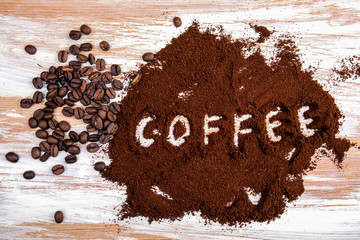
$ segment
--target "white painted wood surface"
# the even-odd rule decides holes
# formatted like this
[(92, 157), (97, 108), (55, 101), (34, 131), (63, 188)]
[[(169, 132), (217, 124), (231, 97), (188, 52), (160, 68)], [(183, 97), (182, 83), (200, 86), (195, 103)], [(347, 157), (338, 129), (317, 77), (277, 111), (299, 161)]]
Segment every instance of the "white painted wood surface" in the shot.
[[(348, 153), (343, 170), (338, 170), (329, 158), (320, 161), (316, 170), (309, 173), (305, 178), (305, 193), (295, 202), (291, 204), (281, 218), (269, 223), (254, 223), (242, 228), (227, 227), (216, 224), (204, 225), (204, 221), (198, 216), (187, 216), (182, 221), (153, 223), (149, 225), (145, 219), (138, 218), (117, 222), (116, 214), (125, 198), (125, 190), (105, 181), (93, 169), (92, 164), (100, 159), (109, 162), (108, 157), (102, 153), (91, 155), (83, 151), (76, 164), (66, 166), (65, 173), (59, 176), (52, 175), (50, 168), (57, 163), (63, 163), (64, 153), (44, 163), (34, 160), (30, 156), (31, 147), (39, 141), (26, 123), (36, 106), (28, 110), (19, 108), (19, 100), (24, 97), (31, 96), (34, 90), (30, 80), (52, 65), (57, 66), (57, 51), (66, 48), (74, 43), (66, 34), (86, 22), (93, 30), (92, 34), (81, 39), (96, 44), (105, 39), (112, 45), (109, 52), (93, 51), (96, 56), (105, 58), (108, 64), (116, 63), (121, 64), (123, 70), (133, 69), (143, 53), (149, 51), (155, 52), (165, 46), (171, 39), (179, 34), (196, 19), (205, 24), (220, 24), (236, 38), (257, 35), (249, 28), (248, 23), (264, 25), (278, 34), (287, 33), (294, 34), (306, 64), (317, 67), (316, 77), (333, 96), (346, 117), (339, 136), (344, 136), (358, 144), (360, 139), (359, 111), (360, 95), (360, 78), (333, 86), (328, 82), (331, 78), (331, 69), (338, 60), (349, 55), (360, 54), (360, 1), (354, 1), (190, 1), (90, 1), (8, 1), (0, 0), (0, 239), (173, 239), (232, 239), (236, 238), (257, 239), (360, 239), (360, 154), (358, 148), (352, 148)], [(21, 158), (16, 164), (5, 161), (3, 156), (9, 151), (18, 152)], [(66, 216), (63, 224), (54, 224), (53, 215), (56, 210), (62, 210)], [(23, 49), (26, 44), (33, 44), (39, 49), (35, 56), (27, 55)], [(22, 179), (22, 173), (30, 168), (38, 174), (32, 181)], [(176, 29), (169, 21), (175, 16), (183, 18), (183, 27)], [(69, 119), (79, 131), (85, 127), (79, 122)], [(271, 42), (267, 42), (262, 46), (271, 54)], [(63, 117), (57, 113), (58, 119)]]

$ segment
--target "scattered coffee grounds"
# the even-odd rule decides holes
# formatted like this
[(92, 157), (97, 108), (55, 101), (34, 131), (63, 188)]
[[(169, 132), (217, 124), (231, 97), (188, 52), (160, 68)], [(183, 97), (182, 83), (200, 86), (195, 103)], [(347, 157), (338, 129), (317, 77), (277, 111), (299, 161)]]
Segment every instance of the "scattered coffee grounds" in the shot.
[(338, 66), (333, 68), (333, 74), (334, 80), (339, 82), (343, 82), (349, 79), (358, 79), (360, 76), (360, 55), (356, 55), (342, 59), (338, 62)]
[[(127, 187), (127, 198), (120, 213), (121, 219), (139, 216), (147, 217), (151, 221), (165, 219), (176, 220), (188, 213), (199, 211), (204, 218), (224, 224), (235, 225), (253, 221), (268, 221), (280, 216), (284, 212), (286, 204), (298, 198), (304, 191), (302, 175), (312, 169), (311, 158), (319, 147), (324, 145), (335, 154), (335, 163), (340, 165), (350, 145), (350, 141), (334, 137), (339, 130), (339, 120), (342, 116), (332, 97), (313, 79), (312, 73), (303, 70), (296, 46), (291, 39), (279, 38), (275, 46), (276, 57), (269, 63), (251, 39), (234, 40), (219, 27), (212, 27), (204, 29), (195, 22), (187, 30), (156, 54), (156, 60), (143, 65), (139, 70), (141, 78), (129, 91), (121, 103), (121, 110), (117, 116), (118, 130), (110, 142), (109, 153), (112, 162), (101, 174), (107, 179)], [(268, 36), (264, 27), (256, 27), (263, 37)], [(312, 123), (304, 124), (301, 119), (312, 119)]]

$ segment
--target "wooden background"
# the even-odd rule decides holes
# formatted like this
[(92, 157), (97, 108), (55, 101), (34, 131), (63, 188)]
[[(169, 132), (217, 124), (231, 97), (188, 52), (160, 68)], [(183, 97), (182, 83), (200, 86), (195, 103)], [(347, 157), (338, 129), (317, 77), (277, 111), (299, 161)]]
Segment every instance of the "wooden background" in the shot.
[[(358, 144), (360, 139), (359, 111), (360, 95), (360, 79), (354, 79), (335, 85), (331, 84), (331, 69), (339, 59), (355, 54), (360, 54), (360, 1), (321, 1), (276, 1), (272, 0), (246, 1), (135, 1), (80, 1), (22, 0), (10, 1), (0, 0), (0, 239), (237, 239), (360, 239), (360, 233), (360, 151), (353, 147), (348, 153), (343, 170), (338, 170), (329, 158), (322, 158), (316, 170), (305, 176), (305, 192), (300, 199), (290, 205), (281, 218), (267, 224), (254, 223), (242, 228), (233, 228), (216, 224), (204, 225), (204, 221), (198, 216), (187, 216), (181, 221), (148, 224), (146, 220), (139, 218), (119, 222), (115, 216), (125, 198), (125, 190), (105, 181), (93, 169), (92, 163), (99, 160), (110, 162), (105, 154), (82, 154), (76, 164), (66, 166), (65, 174), (53, 176), (50, 169), (55, 164), (64, 162), (64, 153), (44, 163), (31, 159), (30, 148), (39, 142), (27, 124), (27, 120), (37, 106), (25, 110), (19, 107), (19, 99), (31, 96), (34, 90), (30, 80), (52, 65), (57, 66), (57, 52), (75, 43), (67, 37), (70, 30), (77, 29), (86, 22), (93, 30), (91, 35), (83, 37), (78, 43), (88, 41), (96, 45), (102, 40), (107, 40), (111, 45), (111, 50), (105, 53), (95, 49), (94, 55), (106, 58), (108, 64), (117, 63), (125, 70), (134, 69), (142, 54), (148, 51), (156, 52), (184, 30), (195, 19), (205, 24), (222, 24), (227, 31), (237, 37), (257, 37), (247, 24), (254, 23), (266, 26), (277, 34), (288, 33), (294, 34), (306, 64), (317, 67), (315, 78), (333, 95), (346, 117), (339, 135), (345, 137)], [(16, 165), (3, 159), (7, 151), (15, 151), (22, 157)], [(66, 216), (63, 224), (54, 224), (53, 215), (56, 210), (62, 210)], [(32, 181), (22, 179), (22, 173), (30, 168), (38, 174)], [(39, 51), (32, 56), (25, 53), (23, 49), (26, 44), (34, 44)], [(183, 26), (177, 29), (172, 26), (171, 19), (179, 15), (183, 20)], [(85, 127), (81, 123), (68, 118), (79, 131)], [(271, 42), (265, 42), (262, 47), (271, 54)], [(57, 113), (56, 119), (65, 118)]]

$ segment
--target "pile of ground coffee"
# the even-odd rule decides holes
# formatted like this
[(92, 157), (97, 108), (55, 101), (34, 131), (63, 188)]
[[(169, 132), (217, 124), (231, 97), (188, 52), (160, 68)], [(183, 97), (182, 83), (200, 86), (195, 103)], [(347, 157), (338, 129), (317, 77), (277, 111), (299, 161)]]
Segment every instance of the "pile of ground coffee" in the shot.
[(334, 137), (339, 129), (339, 120), (342, 116), (332, 97), (314, 80), (311, 73), (303, 70), (296, 46), (292, 40), (284, 38), (278, 40), (275, 46), (276, 56), (269, 64), (261, 51), (254, 46), (254, 39), (234, 40), (217, 27), (204, 29), (196, 22), (155, 55), (155, 59), (140, 68), (141, 80), (131, 88), (121, 103), (121, 109), (117, 119), (119, 129), (110, 143), (109, 154), (113, 161), (102, 174), (107, 179), (127, 187), (127, 199), (120, 213), (121, 218), (144, 216), (150, 221), (164, 219), (177, 220), (187, 213), (200, 212), (205, 219), (231, 225), (253, 221), (269, 221), (284, 213), (286, 202), (296, 200), (304, 191), (302, 175), (311, 168), (311, 158), (317, 149), (325, 144), (335, 155), (336, 163), (340, 164), (350, 146), (349, 141)]

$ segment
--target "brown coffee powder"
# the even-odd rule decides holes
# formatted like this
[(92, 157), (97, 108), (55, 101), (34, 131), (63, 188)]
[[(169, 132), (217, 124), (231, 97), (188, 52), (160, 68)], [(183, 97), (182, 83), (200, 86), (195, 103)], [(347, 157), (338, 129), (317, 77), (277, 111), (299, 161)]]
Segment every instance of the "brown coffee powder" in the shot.
[[(311, 168), (311, 158), (319, 147), (324, 145), (335, 153), (336, 164), (341, 164), (345, 153), (350, 147), (349, 141), (334, 137), (339, 129), (339, 120), (342, 116), (332, 97), (314, 80), (311, 73), (303, 70), (294, 42), (290, 39), (279, 39), (275, 47), (276, 57), (269, 64), (251, 39), (233, 40), (219, 28), (202, 29), (196, 22), (155, 55), (156, 59), (140, 68), (141, 80), (131, 88), (121, 103), (121, 111), (118, 116), (119, 129), (110, 143), (109, 152), (112, 162), (103, 173), (104, 177), (127, 187), (127, 199), (120, 213), (121, 218), (144, 216), (150, 221), (164, 219), (176, 220), (188, 213), (199, 211), (205, 219), (231, 225), (254, 221), (269, 221), (281, 215), (284, 211), (287, 202), (296, 200), (304, 191), (302, 175)], [(299, 114), (313, 121), (304, 126), (299, 119)], [(313, 135), (305, 132), (304, 128), (313, 129)]]

